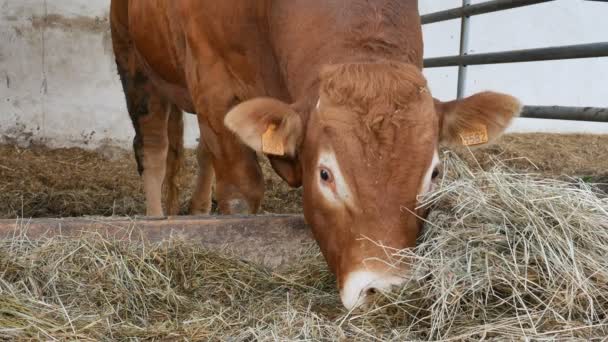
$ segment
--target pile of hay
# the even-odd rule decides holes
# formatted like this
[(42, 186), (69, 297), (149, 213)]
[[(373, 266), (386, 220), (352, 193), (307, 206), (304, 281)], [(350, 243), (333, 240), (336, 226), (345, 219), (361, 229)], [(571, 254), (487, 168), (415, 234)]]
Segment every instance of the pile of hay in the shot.
[(476, 340), (483, 338), (587, 338), (608, 336), (608, 200), (585, 183), (544, 180), (528, 174), (519, 174), (499, 165), (492, 171), (472, 171), (455, 156), (446, 156), (445, 175), (440, 188), (426, 200), (436, 208), (416, 250), (397, 251), (396, 257), (412, 265), (412, 277), (399, 293), (378, 300), (369, 311), (346, 312), (342, 309), (332, 276), (315, 249), (292, 268), (276, 272), (206, 251), (184, 241), (169, 241), (154, 245), (116, 241), (100, 236), (84, 236), (77, 241), (58, 238), (31, 242), (20, 235), (0, 242), (0, 338), (68, 339), (75, 338), (83, 340), (172, 339), (249, 341), (254, 340)]
[[(96, 151), (90, 151), (77, 148), (52, 149), (39, 145), (34, 145), (24, 148), (14, 145), (0, 145), (0, 218), (31, 217), (121, 216), (145, 215), (144, 195), (141, 181), (132, 152), (116, 148), (105, 147)], [(262, 167), (265, 177), (266, 192), (262, 211), (274, 213), (301, 213), (301, 190), (290, 188), (272, 169), (268, 161), (262, 158)], [(187, 215), (198, 168), (194, 150), (186, 150), (184, 164), (178, 181), (180, 192), (180, 212)]]
[(14, 145), (0, 145), (0, 218), (31, 217), (65, 217), (91, 215), (100, 216), (123, 215), (133, 215), (145, 213), (143, 190), (132, 155), (122, 151), (112, 151), (105, 156), (98, 153), (77, 148), (52, 149), (39, 145), (34, 145), (24, 148)]

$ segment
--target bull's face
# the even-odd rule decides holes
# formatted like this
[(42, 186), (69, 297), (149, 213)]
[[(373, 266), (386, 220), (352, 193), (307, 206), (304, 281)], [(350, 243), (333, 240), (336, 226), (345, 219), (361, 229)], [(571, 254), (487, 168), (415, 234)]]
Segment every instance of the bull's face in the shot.
[(419, 206), (419, 197), (431, 189), (438, 172), (437, 150), (439, 143), (457, 144), (486, 142), (499, 136), (520, 109), (519, 101), (509, 96), (495, 93), (481, 93), (465, 99), (442, 104), (433, 99), (419, 70), (410, 65), (387, 63), (333, 65), (322, 72), (319, 95), (305, 111), (302, 104), (291, 106), (272, 99), (255, 99), (237, 106), (226, 116), (226, 124), (248, 145), (258, 151), (267, 153), (277, 173), (293, 186), (303, 185), (305, 216), (331, 270), (336, 274), (343, 304), (350, 309), (364, 302), (374, 293), (388, 290), (404, 281), (404, 269), (391, 263), (391, 251), (414, 246), (426, 213)]

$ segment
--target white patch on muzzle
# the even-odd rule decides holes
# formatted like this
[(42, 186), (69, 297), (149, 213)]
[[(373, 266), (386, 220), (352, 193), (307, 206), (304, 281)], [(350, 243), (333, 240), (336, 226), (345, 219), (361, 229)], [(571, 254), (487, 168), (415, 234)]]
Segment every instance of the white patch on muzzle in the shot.
[(390, 292), (395, 287), (403, 285), (405, 281), (405, 278), (390, 274), (371, 272), (373, 271), (356, 271), (349, 274), (348, 275), (340, 292), (341, 299), (344, 306), (347, 310), (351, 310), (359, 306), (367, 303), (373, 298), (373, 294), (379, 292)]

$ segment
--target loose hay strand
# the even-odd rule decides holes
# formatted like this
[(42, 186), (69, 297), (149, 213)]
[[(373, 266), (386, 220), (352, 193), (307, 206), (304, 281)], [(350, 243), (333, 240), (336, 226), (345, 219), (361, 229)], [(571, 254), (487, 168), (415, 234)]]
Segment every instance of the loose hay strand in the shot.
[(259, 341), (274, 340), (438, 340), (445, 341), (491, 339), (585, 339), (608, 337), (608, 199), (583, 182), (550, 180), (512, 170), (499, 161), (493, 170), (471, 169), (453, 154), (446, 154), (443, 184), (425, 199), (425, 204), (434, 208), (416, 248), (402, 251), (388, 250), (398, 262), (408, 264), (411, 271), (406, 285), (396, 293), (383, 296), (367, 311), (344, 312), (341, 306), (333, 277), (315, 248), (289, 269), (274, 271), (208, 251), (192, 243), (176, 240), (153, 244), (145, 243), (134, 230), (130, 241), (118, 241), (110, 237), (84, 233), (78, 240), (57, 237), (33, 241), (26, 238), (27, 222), (12, 238), (0, 241), (0, 339), (160, 340), (165, 339)]

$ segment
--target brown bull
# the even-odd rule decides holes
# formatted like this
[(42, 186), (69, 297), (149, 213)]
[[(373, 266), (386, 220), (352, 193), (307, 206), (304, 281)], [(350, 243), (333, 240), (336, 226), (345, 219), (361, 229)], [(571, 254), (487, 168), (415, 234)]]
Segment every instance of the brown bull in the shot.
[(488, 91), (461, 100), (443, 103), (433, 99), (421, 72), (423, 47), (417, 0), (112, 0), (111, 18), (114, 49), (136, 135), (134, 142), (135, 153), (144, 184), (148, 215), (162, 215), (161, 188), (164, 182), (168, 192), (166, 209), (169, 214), (177, 213), (175, 177), (182, 154), (182, 111), (197, 114), (201, 138), (198, 150), (199, 174), (190, 209), (193, 214), (210, 212), (211, 184), (215, 174), (216, 196), (221, 213), (257, 213), (263, 197), (264, 183), (256, 152), (266, 153), (277, 173), (292, 186), (304, 186), (304, 212), (331, 270), (336, 274), (343, 303), (348, 309), (363, 303), (368, 294), (386, 290), (401, 283), (404, 270), (387, 266), (387, 253), (381, 246), (399, 249), (415, 245), (424, 211), (418, 208), (419, 196), (429, 191), (437, 174), (438, 144), (481, 144), (498, 137), (521, 108), (517, 99)]

